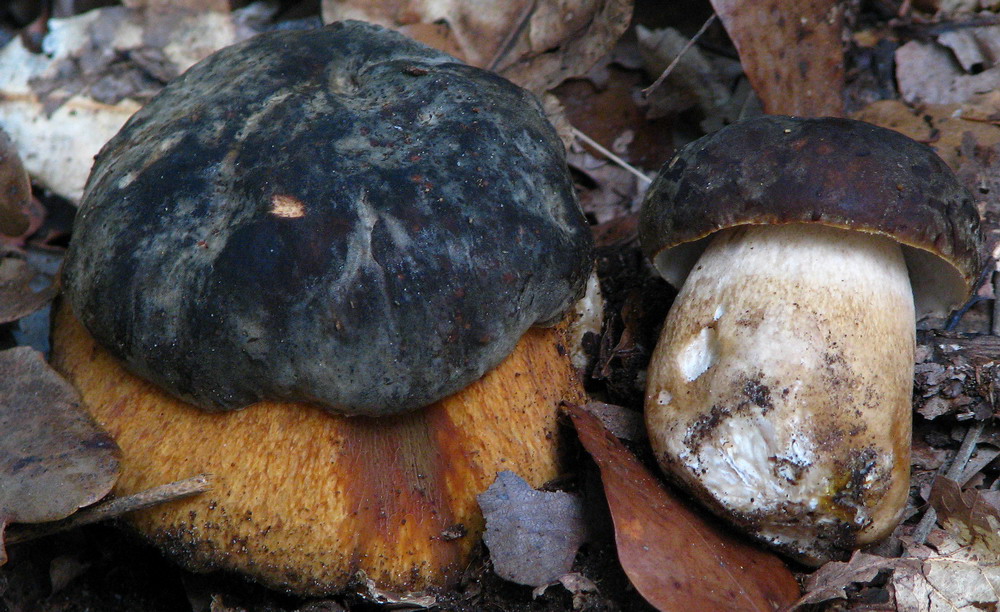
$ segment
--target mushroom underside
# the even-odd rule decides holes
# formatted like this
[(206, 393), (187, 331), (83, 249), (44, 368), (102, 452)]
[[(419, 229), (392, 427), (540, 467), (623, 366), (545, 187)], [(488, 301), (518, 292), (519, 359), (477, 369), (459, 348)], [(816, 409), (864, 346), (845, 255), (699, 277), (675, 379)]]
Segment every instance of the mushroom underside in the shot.
[(263, 402), (237, 412), (207, 413), (182, 402), (129, 373), (96, 343), (63, 303), (54, 328), (53, 363), (80, 391), (85, 405), (122, 447), (122, 473), (114, 492), (123, 495), (200, 473), (212, 473), (213, 490), (203, 495), (135, 513), (130, 524), (185, 565), (197, 570), (233, 569), (267, 585), (307, 595), (329, 594), (342, 588), (361, 570), (383, 588), (412, 590), (453, 582), (464, 568), (484, 525), (474, 496), (486, 489), (500, 470), (513, 470), (535, 487), (557, 475), (557, 405), (561, 400), (582, 401), (583, 390), (563, 348), (561, 328), (529, 330), (509, 357), (475, 384), (416, 413), (380, 418), (334, 416), (306, 404)]
[(782, 226), (741, 226), (716, 233), (690, 272), (668, 316), (649, 368), (645, 415), (655, 453), (663, 468), (719, 513), (757, 537), (807, 563), (817, 564), (887, 535), (900, 519), (908, 489), (914, 338), (914, 306), (906, 265), (899, 244), (886, 237), (817, 225), (794, 224)]
[[(968, 297), (968, 285), (961, 271), (944, 258), (923, 248), (906, 244), (900, 244), (911, 284), (916, 319), (920, 320), (926, 317), (944, 316), (962, 305)], [(681, 243), (663, 250), (654, 257), (654, 265), (662, 277), (675, 287), (681, 287), (716, 233), (703, 238), (689, 242)], [(863, 231), (874, 236), (883, 235), (869, 230), (850, 230), (846, 228), (838, 228), (850, 231)], [(789, 226), (802, 225), (790, 222)]]

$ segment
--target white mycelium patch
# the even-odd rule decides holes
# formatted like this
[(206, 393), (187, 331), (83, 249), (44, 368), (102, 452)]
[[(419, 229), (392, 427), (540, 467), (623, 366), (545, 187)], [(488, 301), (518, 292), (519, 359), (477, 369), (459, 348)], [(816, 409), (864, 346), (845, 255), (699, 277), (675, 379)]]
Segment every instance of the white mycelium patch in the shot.
[(715, 328), (703, 328), (697, 336), (688, 344), (682, 348), (678, 356), (678, 366), (686, 380), (690, 382), (695, 380), (710, 368), (718, 358), (718, 342)]

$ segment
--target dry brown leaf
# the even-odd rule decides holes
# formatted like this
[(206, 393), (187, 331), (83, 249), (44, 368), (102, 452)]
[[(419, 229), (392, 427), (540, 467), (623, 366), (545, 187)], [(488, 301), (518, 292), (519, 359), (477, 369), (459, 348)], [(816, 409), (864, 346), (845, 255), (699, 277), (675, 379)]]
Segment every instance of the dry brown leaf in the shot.
[(53, 299), (57, 291), (55, 287), (49, 287), (35, 293), (29, 285), (36, 275), (36, 271), (25, 261), (13, 258), (1, 258), (0, 263), (0, 324), (12, 322), (22, 318), (37, 310)]
[(1000, 563), (1000, 510), (974, 488), (963, 492), (958, 482), (945, 477), (937, 477), (930, 494), (929, 502), (936, 511), (939, 523), (963, 544), (977, 548), (982, 555), (991, 556), (994, 563)]
[(844, 67), (841, 34), (843, 26), (842, 3), (832, 0), (765, 0), (750, 2), (743, 0), (712, 0), (712, 4), (738, 51), (745, 73), (762, 102), (765, 113), (810, 116), (839, 116), (843, 114)]
[(632, 6), (631, 0), (556, 0), (549, 2), (530, 0), (485, 0), (478, 2), (453, 0), (322, 0), (322, 16), (325, 23), (346, 19), (360, 19), (398, 30), (420, 41), (454, 55), (471, 65), (494, 70), (519, 85), (539, 95), (571, 77), (582, 75), (610, 50), (629, 24)]
[(871, 582), (883, 570), (896, 568), (905, 560), (887, 558), (856, 551), (848, 562), (827, 562), (807, 578), (805, 585), (806, 594), (796, 603), (796, 606), (821, 603), (829, 600), (847, 597), (845, 589), (854, 584)]
[(26, 346), (0, 352), (0, 431), (4, 432), (0, 439), (0, 565), (7, 560), (3, 544), (3, 530), (12, 522), (42, 522), (62, 519), (81, 507), (94, 503), (108, 493), (118, 477), (118, 448), (114, 441), (88, 417), (79, 405), (79, 396), (74, 388), (47, 365), (39, 352)]
[(30, 181), (21, 161), (16, 148), (8, 135), (0, 128), (0, 233), (10, 236), (18, 236), (24, 234), (29, 228), (30, 220), (27, 210), (30, 204), (31, 194)]
[(638, 460), (591, 414), (579, 407), (572, 406), (567, 408), (582, 443), (598, 465), (614, 524), (620, 562), (632, 583), (643, 597), (661, 611), (758, 610), (775, 610), (792, 604), (799, 597), (799, 588), (792, 574), (777, 557), (740, 540), (725, 528), (706, 521), (703, 510), (694, 510), (668, 492)]
[[(586, 135), (624, 159), (632, 165), (644, 170), (656, 170), (670, 158), (675, 150), (674, 131), (675, 127), (672, 119), (650, 120), (646, 118), (645, 110), (638, 102), (638, 94), (644, 82), (642, 74), (637, 70), (628, 70), (611, 63), (604, 71), (600, 85), (591, 80), (592, 72), (587, 78), (573, 79), (562, 84), (554, 92), (560, 99), (565, 108), (570, 123)], [(596, 155), (600, 155), (597, 151), (584, 147)]]

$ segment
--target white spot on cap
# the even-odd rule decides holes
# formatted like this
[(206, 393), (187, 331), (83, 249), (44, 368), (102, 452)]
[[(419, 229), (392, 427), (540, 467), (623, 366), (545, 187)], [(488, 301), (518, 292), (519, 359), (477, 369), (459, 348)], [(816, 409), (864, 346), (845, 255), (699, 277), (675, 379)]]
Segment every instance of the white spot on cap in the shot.
[(656, 400), (656, 403), (661, 406), (667, 406), (672, 400), (672, 396), (667, 390), (663, 390), (658, 393)]
[(116, 186), (119, 190), (124, 189), (130, 185), (135, 180), (136, 176), (136, 172), (131, 171), (124, 174), (118, 181)]
[(278, 217), (287, 218), (299, 218), (305, 215), (305, 204), (292, 196), (280, 194), (274, 194), (271, 199), (271, 206), (270, 213)]

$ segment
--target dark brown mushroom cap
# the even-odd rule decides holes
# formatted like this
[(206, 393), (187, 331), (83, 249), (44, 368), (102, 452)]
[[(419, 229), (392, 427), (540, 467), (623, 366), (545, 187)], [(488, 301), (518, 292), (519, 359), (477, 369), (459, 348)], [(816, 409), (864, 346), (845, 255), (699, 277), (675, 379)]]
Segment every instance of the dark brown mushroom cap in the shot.
[(263, 399), (315, 402), (332, 411), (354, 414), (390, 414), (423, 406), (466, 386), (503, 359), (530, 325), (556, 321), (582, 290), (590, 270), (592, 242), (567, 172), (562, 144), (533, 96), (508, 81), (377, 26), (343, 21), (317, 30), (265, 34), (212, 55), (173, 82), (130, 120), (97, 157), (77, 219), (62, 278), (72, 306), (91, 333), (132, 370), (183, 399), (209, 409), (239, 408)]
[(643, 249), (667, 280), (679, 287), (705, 244), (705, 239), (718, 230), (746, 224), (815, 223), (890, 236), (903, 245), (920, 315), (949, 309), (966, 300), (981, 270), (979, 217), (970, 195), (943, 161), (928, 147), (892, 130), (849, 119), (764, 116), (729, 126), (687, 145), (663, 167), (647, 193), (642, 210), (639, 233)]

